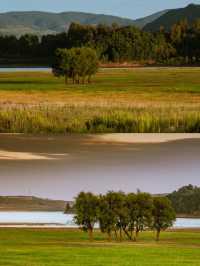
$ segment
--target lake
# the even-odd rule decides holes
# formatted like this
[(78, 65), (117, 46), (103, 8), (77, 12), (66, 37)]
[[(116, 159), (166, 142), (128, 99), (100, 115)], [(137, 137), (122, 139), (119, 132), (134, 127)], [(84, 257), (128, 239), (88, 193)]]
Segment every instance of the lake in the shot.
[(167, 193), (190, 183), (194, 185), (200, 185), (199, 172), (200, 144), (200, 135), (191, 134), (187, 135), (181, 135), (183, 139), (176, 139), (178, 134), (120, 134), (86, 135), (46, 136), (5, 135), (0, 135), (0, 195), (4, 196), (35, 196), (45, 198), (65, 200), (72, 200), (81, 191), (91, 191), (97, 193), (105, 193), (110, 190), (129, 192), (136, 192), (137, 189), (155, 194), (160, 193)]
[[(56, 226), (67, 227), (71, 228), (78, 227), (74, 224), (73, 219), (73, 215), (69, 214), (65, 214), (61, 212), (9, 212), (2, 211), (4, 212), (0, 212), (0, 226), (3, 225), (16, 225), (14, 224), (21, 225), (21, 226), (25, 225), (27, 226), (28, 224), (33, 226), (36, 225), (50, 227)], [(182, 218), (178, 218), (174, 224), (174, 228), (200, 228), (200, 219)]]

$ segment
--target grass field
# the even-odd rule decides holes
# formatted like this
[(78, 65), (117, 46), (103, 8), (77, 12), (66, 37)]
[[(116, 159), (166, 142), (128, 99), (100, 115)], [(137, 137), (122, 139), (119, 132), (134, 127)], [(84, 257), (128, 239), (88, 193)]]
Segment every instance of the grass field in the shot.
[(51, 73), (30, 73), (26, 72), (22, 73), (0, 73), (0, 132), (50, 133), (89, 132), (136, 132), (140, 133), (147, 132), (200, 132), (200, 68), (139, 68), (137, 69), (101, 69), (94, 79), (92, 84), (80, 85), (64, 85), (64, 80), (53, 77)]
[(91, 244), (87, 239), (87, 234), (81, 232), (77, 230), (63, 229), (2, 229), (0, 231), (0, 266), (64, 266), (68, 265), (75, 266), (79, 265), (108, 266), (161, 266), (200, 266), (200, 230), (194, 230), (171, 232), (166, 232), (162, 234), (161, 241), (157, 244), (153, 239), (153, 232), (146, 232), (141, 234), (140, 239), (137, 243), (125, 242), (121, 243), (117, 242), (108, 243), (102, 234), (95, 232), (95, 239)]

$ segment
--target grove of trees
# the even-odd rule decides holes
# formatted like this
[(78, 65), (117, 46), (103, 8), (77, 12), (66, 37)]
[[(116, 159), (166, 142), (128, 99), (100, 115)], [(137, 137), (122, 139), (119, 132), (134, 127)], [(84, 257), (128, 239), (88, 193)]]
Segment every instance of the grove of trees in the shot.
[(75, 221), (83, 230), (88, 232), (91, 241), (93, 238), (93, 232), (96, 224), (98, 224), (102, 233), (106, 233), (110, 242), (114, 238), (117, 240), (121, 241), (125, 238), (133, 241), (137, 241), (140, 232), (147, 230), (156, 230), (156, 240), (158, 241), (160, 237), (160, 232), (172, 226), (176, 218), (175, 212), (169, 199), (165, 197), (152, 197), (151, 194), (138, 192), (137, 194), (134, 193), (126, 194), (122, 192), (114, 192), (110, 191), (105, 195), (95, 195), (92, 193), (81, 192), (76, 198), (74, 206), (75, 214)]
[(183, 20), (173, 26), (169, 32), (161, 27), (159, 32), (147, 32), (132, 26), (121, 27), (117, 25), (108, 26), (104, 25), (91, 26), (81, 25), (76, 23), (72, 23), (67, 33), (62, 33), (55, 35), (48, 35), (40, 37), (35, 35), (27, 34), (18, 38), (14, 36), (0, 36), (0, 53), (1, 63), (5, 62), (10, 63), (24, 63), (28, 62), (38, 64), (43, 64), (52, 65), (54, 55), (58, 48), (65, 48), (69, 49), (73, 48), (88, 47), (95, 49), (100, 61), (105, 62), (150, 62), (162, 64), (196, 64), (200, 63), (200, 20), (198, 20), (190, 27), (186, 20)]

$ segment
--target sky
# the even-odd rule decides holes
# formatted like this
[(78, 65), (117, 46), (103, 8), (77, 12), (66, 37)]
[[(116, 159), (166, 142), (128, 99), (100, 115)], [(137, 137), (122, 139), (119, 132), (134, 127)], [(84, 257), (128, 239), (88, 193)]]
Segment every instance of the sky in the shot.
[(71, 200), (81, 191), (91, 191), (97, 193), (105, 193), (110, 190), (130, 192), (135, 192), (139, 189), (151, 193), (167, 193), (179, 188), (184, 185), (192, 184), (200, 186), (199, 172), (200, 144), (200, 138), (196, 140), (183, 140), (152, 144), (109, 143), (105, 142), (99, 143), (94, 142), (89, 138), (84, 135), (80, 136), (54, 137), (41, 137), (9, 136), (1, 136), (0, 143), (0, 195), (13, 195), (36, 196), (45, 198), (56, 199)]
[(150, 0), (59, 0), (55, 1), (51, 0), (0, 0), (0, 12), (15, 11), (33, 11), (31, 10), (40, 11), (50, 11), (54, 12), (69, 11), (79, 11), (97, 13), (109, 14), (127, 17), (134, 19), (138, 18), (166, 9), (183, 7), (191, 3), (200, 4), (200, 0), (170, 0), (166, 1), (156, 0), (148, 1)]

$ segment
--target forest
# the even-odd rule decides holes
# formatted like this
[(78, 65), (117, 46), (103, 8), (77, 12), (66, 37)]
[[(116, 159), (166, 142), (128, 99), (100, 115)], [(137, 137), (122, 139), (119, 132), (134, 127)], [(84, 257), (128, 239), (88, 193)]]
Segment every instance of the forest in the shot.
[(21, 65), (46, 65), (51, 66), (53, 63), (55, 52), (58, 48), (70, 48), (86, 46), (95, 49), (101, 63), (115, 62), (116, 63), (130, 62), (143, 64), (178, 65), (188, 65), (199, 64), (200, 60), (200, 19), (189, 26), (187, 20), (183, 20), (172, 26), (170, 31), (165, 30), (162, 26), (158, 32), (150, 32), (142, 30), (133, 26), (120, 26), (114, 23), (112, 26), (100, 25), (95, 26), (91, 25), (83, 25), (76, 23), (72, 23), (67, 32), (51, 35), (45, 35), (39, 38), (37, 35), (27, 34), (20, 37), (0, 35), (0, 65), (7, 65), (12, 64)]

